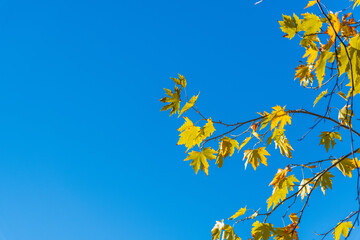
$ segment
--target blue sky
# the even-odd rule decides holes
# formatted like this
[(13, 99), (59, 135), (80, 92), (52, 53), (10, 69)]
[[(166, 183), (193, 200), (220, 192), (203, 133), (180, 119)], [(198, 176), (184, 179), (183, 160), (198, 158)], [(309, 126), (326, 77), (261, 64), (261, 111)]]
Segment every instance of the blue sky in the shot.
[[(169, 77), (182, 73), (188, 80), (189, 94), (199, 94), (198, 107), (214, 120), (239, 121), (256, 116), (256, 112), (267, 110), (276, 105), (311, 109), (313, 100), (318, 93), (301, 89), (297, 81), (293, 81), (294, 69), (303, 53), (296, 40), (292, 41), (283, 38), (277, 22), (282, 14), (301, 13), (307, 1), (265, 1), (255, 6), (255, 1), (173, 1), (153, 0), (114, 1), (108, 0), (0, 1), (0, 144), (0, 240), (114, 239), (149, 240), (182, 239), (195, 240), (211, 238), (210, 231), (216, 221), (230, 216), (243, 206), (265, 209), (265, 201), (272, 192), (268, 185), (277, 168), (285, 166), (287, 160), (274, 152), (268, 168), (262, 167), (255, 172), (250, 168), (245, 172), (241, 154), (225, 162), (222, 170), (211, 165), (208, 178), (202, 173), (195, 175), (188, 162), (183, 162), (185, 149), (176, 145), (178, 138), (177, 130), (183, 120), (159, 111), (162, 105), (158, 100), (164, 95), (163, 89), (174, 86)], [(351, 210), (355, 203), (354, 182), (337, 174), (338, 181), (327, 195), (331, 199), (328, 203), (320, 193), (316, 195), (301, 226), (304, 230), (303, 239), (312, 239), (315, 229), (326, 230), (347, 214), (341, 210)], [(295, 146), (294, 161), (324, 156), (325, 151), (317, 148), (317, 131), (302, 142), (296, 142), (312, 123), (312, 118), (294, 118), (289, 135)], [(245, 224), (236, 228), (243, 240), (249, 237), (249, 226)], [(340, 6), (334, 1), (326, 1), (332, 6), (347, 7), (346, 1)], [(344, 144), (338, 147), (347, 153), (348, 145)]]

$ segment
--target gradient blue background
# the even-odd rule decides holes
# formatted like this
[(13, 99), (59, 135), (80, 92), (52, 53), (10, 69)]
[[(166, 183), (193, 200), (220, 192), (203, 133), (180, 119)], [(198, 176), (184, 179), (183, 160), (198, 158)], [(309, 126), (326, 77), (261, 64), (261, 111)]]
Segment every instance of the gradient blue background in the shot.
[[(303, 107), (310, 109), (317, 92), (301, 88), (297, 81), (293, 81), (294, 70), (303, 53), (296, 40), (292, 41), (283, 38), (277, 22), (283, 13), (301, 12), (307, 1), (267, 1), (255, 6), (253, 0), (205, 1), (166, 1), (162, 0), (102, 1), (81, 0), (25, 1), (9, 1), (0, 0), (0, 240), (74, 240), (85, 239), (178, 240), (183, 239), (192, 240), (211, 239), (210, 231), (216, 221), (231, 216), (241, 207), (265, 210), (265, 200), (271, 195), (271, 188), (267, 186), (279, 167), (284, 167), (289, 161), (273, 150), (268, 167), (261, 167), (255, 173), (250, 167), (245, 172), (241, 154), (226, 161), (222, 170), (211, 164), (208, 178), (202, 173), (195, 175), (188, 162), (183, 162), (185, 148), (176, 146), (178, 135), (177, 129), (184, 121), (159, 111), (162, 105), (158, 100), (164, 95), (163, 87), (170, 88), (174, 85), (169, 78), (180, 73), (187, 77), (189, 93), (196, 94), (201, 91), (198, 104), (202, 111), (215, 120), (240, 121), (257, 116), (255, 112), (267, 110), (276, 105), (298, 108)], [(355, 208), (354, 182), (336, 173), (337, 181), (327, 195), (330, 201), (326, 202), (320, 191), (315, 194), (301, 225), (303, 230), (302, 239), (313, 239), (313, 231), (324, 232)], [(311, 125), (313, 119), (302, 116), (294, 119), (288, 135), (295, 148), (294, 161), (314, 160), (328, 155), (318, 147), (317, 131), (301, 142), (297, 141)], [(235, 228), (243, 240), (250, 236), (249, 225), (245, 224)], [(328, 0), (329, 6), (347, 7), (348, 3)], [(338, 145), (341, 153), (349, 151), (348, 144)], [(322, 124), (316, 131), (325, 129)], [(275, 223), (282, 225), (278, 218)]]

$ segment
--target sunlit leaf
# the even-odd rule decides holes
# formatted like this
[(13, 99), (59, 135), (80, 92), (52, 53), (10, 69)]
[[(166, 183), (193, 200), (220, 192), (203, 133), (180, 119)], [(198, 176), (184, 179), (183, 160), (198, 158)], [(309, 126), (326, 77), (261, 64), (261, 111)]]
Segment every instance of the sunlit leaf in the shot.
[(263, 165), (267, 166), (267, 158), (264, 156), (270, 156), (270, 155), (265, 149), (265, 147), (259, 147), (259, 148), (251, 150), (245, 150), (244, 152), (244, 156), (243, 160), (247, 159), (246, 160), (245, 167), (246, 168), (249, 162), (253, 167), (255, 171), (257, 167), (258, 167), (260, 163), (265, 164)]
[(345, 238), (349, 236), (348, 235), (350, 228), (354, 228), (351, 221), (346, 221), (348, 222), (342, 222), (337, 225), (333, 232), (334, 238), (335, 240), (339, 240), (342, 234)]
[(328, 90), (327, 92), (327, 88), (326, 90), (321, 92), (316, 98), (314, 102), (313, 107), (315, 107), (315, 106), (320, 99), (327, 94)]
[(198, 170), (201, 169), (201, 171), (205, 171), (206, 175), (208, 175), (208, 169), (209, 165), (207, 161), (207, 159), (212, 160), (216, 158), (216, 156), (212, 155), (216, 153), (217, 152), (209, 147), (206, 148), (201, 151), (202, 152), (194, 151), (190, 152), (188, 156), (184, 161), (192, 160), (192, 161), (189, 166), (193, 166), (193, 168), (196, 174), (197, 174)]

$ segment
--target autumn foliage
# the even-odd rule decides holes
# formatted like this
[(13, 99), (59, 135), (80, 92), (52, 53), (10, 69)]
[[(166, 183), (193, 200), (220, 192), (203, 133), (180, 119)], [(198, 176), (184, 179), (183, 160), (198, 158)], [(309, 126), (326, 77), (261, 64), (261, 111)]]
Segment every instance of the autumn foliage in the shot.
[[(171, 78), (175, 84), (174, 90), (165, 89), (166, 96), (160, 100), (164, 105), (162, 111), (169, 110), (171, 115), (183, 116), (184, 124), (178, 129), (179, 135), (178, 145), (184, 145), (187, 155), (184, 161), (189, 161), (196, 174), (201, 171), (208, 175), (211, 161), (220, 168), (226, 163), (227, 159), (242, 152), (246, 169), (250, 164), (254, 171), (258, 168), (271, 165), (271, 157), (267, 149), (273, 146), (284, 157), (291, 159), (294, 150), (286, 134), (286, 128), (292, 124), (292, 118), (305, 114), (313, 117), (318, 121), (325, 121), (329, 123), (328, 131), (319, 132), (319, 146), (324, 147), (327, 152), (335, 147), (338, 142), (347, 141), (351, 147), (351, 151), (338, 156), (326, 156), (321, 160), (295, 164), (287, 161), (283, 168), (279, 169), (269, 184), (272, 189), (272, 195), (266, 200), (267, 206), (267, 211), (250, 210), (243, 206), (232, 216), (225, 221), (217, 221), (211, 232), (213, 240), (221, 239), (234, 240), (242, 239), (234, 232), (233, 224), (248, 221), (252, 221), (251, 235), (254, 240), (266, 239), (285, 240), (299, 239), (300, 223), (308, 203), (314, 191), (320, 191), (325, 195), (327, 191), (331, 190), (334, 179), (333, 171), (339, 171), (346, 177), (360, 177), (359, 167), (360, 163), (356, 157), (360, 151), (358, 146), (354, 146), (354, 138), (360, 136), (354, 123), (354, 97), (360, 93), (360, 34), (357, 28), (360, 24), (353, 15), (352, 10), (360, 5), (360, 0), (352, 1), (349, 8), (334, 13), (329, 10), (323, 2), (316, 0), (308, 2), (305, 12), (317, 7), (321, 15), (307, 12), (300, 15), (283, 16), (279, 23), (281, 29), (284, 33), (284, 37), (290, 39), (297, 38), (304, 51), (301, 62), (295, 69), (295, 78), (302, 87), (320, 92), (314, 100), (313, 107), (320, 101), (327, 101), (327, 107), (325, 113), (319, 113), (302, 109), (288, 109), (284, 106), (275, 106), (267, 112), (258, 113), (258, 117), (235, 123), (225, 123), (221, 121), (215, 121), (210, 117), (205, 117), (196, 106), (199, 95), (188, 97), (185, 91), (187, 84), (185, 77), (179, 74), (177, 78)], [(336, 240), (347, 238), (359, 220), (360, 208), (347, 214), (340, 222), (329, 228), (328, 232), (320, 234), (320, 239), (331, 236)], [(303, 206), (299, 212), (295, 213), (287, 212), (291, 223), (283, 227), (275, 226), (267, 220), (282, 205), (286, 205), (291, 211), (293, 203), (298, 202)], [(198, 119), (192, 120), (186, 115), (191, 108), (198, 114)], [(295, 176), (293, 169), (302, 169), (306, 174), (302, 176)], [(343, 104), (339, 106), (331, 100), (336, 97), (343, 100)], [(347, 132), (350, 139), (343, 139), (342, 133)], [(315, 131), (316, 122), (311, 131)], [(227, 129), (216, 131), (218, 125), (220, 129)], [(250, 149), (250, 142), (254, 143)], [(358, 196), (360, 188), (358, 183)]]

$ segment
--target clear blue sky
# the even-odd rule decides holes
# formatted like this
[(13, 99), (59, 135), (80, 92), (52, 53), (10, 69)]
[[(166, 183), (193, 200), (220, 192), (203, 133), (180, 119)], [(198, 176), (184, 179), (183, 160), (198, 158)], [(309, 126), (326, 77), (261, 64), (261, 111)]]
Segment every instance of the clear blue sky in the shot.
[[(198, 103), (202, 111), (216, 120), (233, 121), (245, 120), (276, 105), (311, 109), (313, 100), (318, 93), (301, 89), (297, 81), (293, 81), (294, 69), (303, 53), (296, 40), (292, 41), (283, 38), (277, 22), (283, 13), (301, 12), (307, 1), (283, 1), (266, 0), (255, 7), (255, 0), (203, 1), (167, 1), (163, 0), (101, 1), (86, 0), (20, 1), (0, 0), (0, 240), (98, 240), (168, 240), (199, 240), (211, 238), (210, 231), (216, 221), (230, 216), (243, 206), (265, 209), (265, 200), (272, 194), (268, 184), (278, 168), (285, 166), (287, 160), (274, 151), (268, 167), (244, 171), (241, 153), (226, 162), (221, 170), (211, 165), (208, 178), (202, 173), (195, 175), (188, 162), (183, 162), (185, 149), (176, 145), (178, 134), (177, 129), (183, 121), (160, 111), (161, 105), (158, 100), (164, 95), (162, 87), (173, 87), (170, 77), (180, 73), (187, 77), (190, 95), (201, 91)], [(341, 187), (343, 183), (355, 183), (337, 174), (339, 180), (328, 194), (333, 200), (326, 204), (320, 192), (311, 204), (301, 228), (305, 230), (302, 239), (312, 239), (315, 229), (326, 230), (347, 214), (342, 209), (352, 209), (356, 192)], [(311, 135), (301, 144), (297, 141), (311, 124), (312, 118), (295, 118), (288, 136), (295, 146), (294, 161), (306, 159), (312, 160), (327, 154), (317, 148), (317, 132)], [(243, 240), (250, 236), (247, 224), (236, 228)], [(338, 1), (328, 1), (330, 7)], [(345, 0), (340, 8), (348, 6)], [(344, 145), (343, 152), (349, 149)]]

